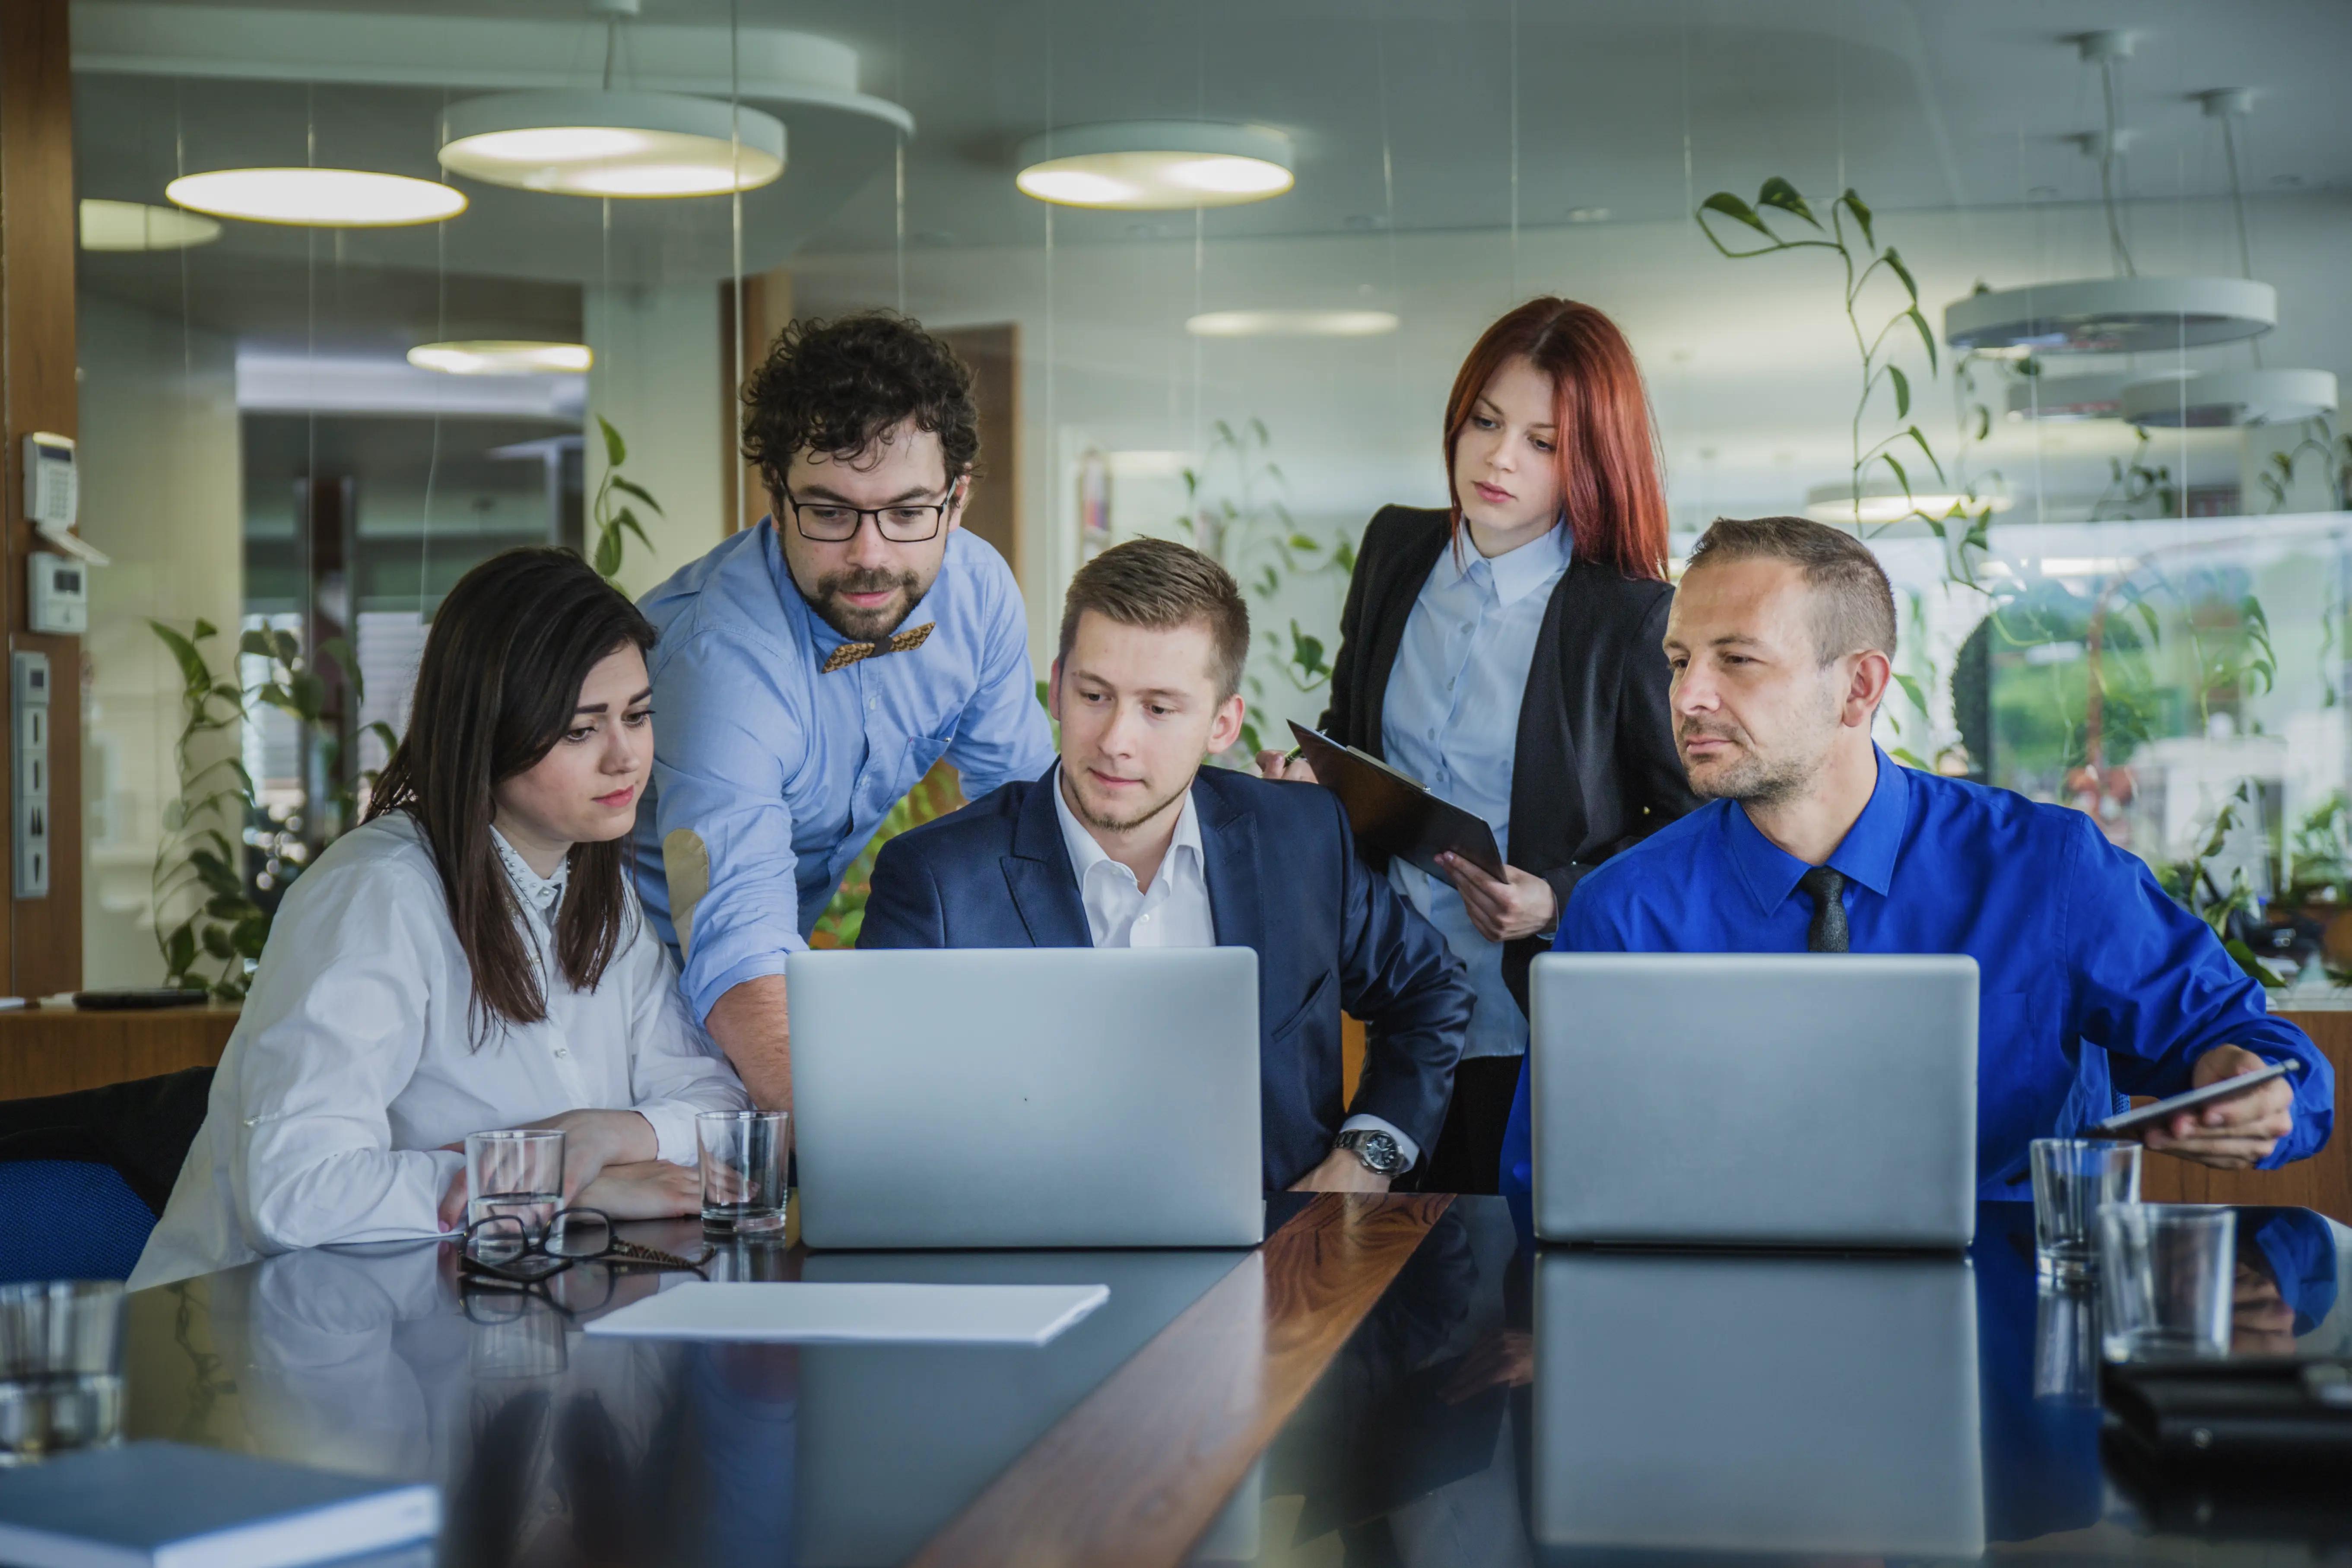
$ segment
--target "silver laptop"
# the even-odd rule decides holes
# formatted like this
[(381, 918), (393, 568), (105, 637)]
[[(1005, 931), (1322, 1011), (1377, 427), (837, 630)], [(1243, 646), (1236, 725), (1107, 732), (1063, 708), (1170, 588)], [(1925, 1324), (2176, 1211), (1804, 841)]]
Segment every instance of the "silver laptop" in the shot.
[(1977, 1559), (1985, 1545), (1975, 1286), (1969, 1260), (1959, 1256), (1841, 1257), (1549, 1248), (1539, 1257), (1536, 1283), (1530, 1526), (1539, 1547), (1717, 1552)]
[(1253, 1247), (1263, 1239), (1256, 954), (1244, 947), (1180, 950), (908, 950), (793, 953), (787, 970), (802, 1240), (814, 1248)]
[(1579, 954), (1538, 956), (1530, 980), (1534, 1227), (1544, 1239), (1578, 1242), (1770, 1247), (1961, 1247), (1973, 1237), (1976, 1209), (1978, 970), (1966, 955)]

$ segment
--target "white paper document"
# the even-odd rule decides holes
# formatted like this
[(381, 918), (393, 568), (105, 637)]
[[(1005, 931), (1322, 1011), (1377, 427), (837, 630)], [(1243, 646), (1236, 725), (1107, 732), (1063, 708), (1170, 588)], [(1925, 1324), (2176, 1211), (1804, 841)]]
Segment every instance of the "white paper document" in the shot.
[(1108, 1300), (1105, 1285), (1041, 1285), (745, 1282), (688, 1281), (585, 1324), (589, 1335), (818, 1343), (1045, 1345)]

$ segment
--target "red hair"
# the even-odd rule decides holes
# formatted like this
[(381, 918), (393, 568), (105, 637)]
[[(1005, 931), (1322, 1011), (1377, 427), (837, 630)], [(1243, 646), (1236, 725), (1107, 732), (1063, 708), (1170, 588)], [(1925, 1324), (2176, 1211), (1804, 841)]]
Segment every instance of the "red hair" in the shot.
[(1649, 404), (1637, 363), (1622, 331), (1601, 310), (1575, 301), (1548, 297), (1532, 300), (1495, 321), (1477, 341), (1460, 368), (1447, 404), (1444, 445), (1453, 539), (1459, 549), (1464, 518), (1452, 473), (1456, 445), (1484, 389), (1507, 361), (1523, 355), (1551, 379), (1554, 388), (1555, 459), (1575, 555), (1605, 563), (1632, 578), (1666, 579), (1668, 520)]

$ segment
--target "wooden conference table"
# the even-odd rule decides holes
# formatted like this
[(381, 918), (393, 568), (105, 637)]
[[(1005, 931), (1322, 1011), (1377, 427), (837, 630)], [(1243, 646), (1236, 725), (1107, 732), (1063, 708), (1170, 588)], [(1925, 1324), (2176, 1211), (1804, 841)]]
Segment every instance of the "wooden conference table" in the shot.
[[(1173, 1564), (1184, 1563), (1486, 1564), (1739, 1555), (1963, 1560), (2031, 1553), (2078, 1562), (2199, 1558), (2218, 1542), (2280, 1562), (2352, 1539), (2352, 1492), (2237, 1507), (2188, 1484), (2135, 1495), (2103, 1463), (2084, 1302), (2036, 1285), (2028, 1207), (1989, 1204), (1967, 1258), (1617, 1254), (1534, 1247), (1503, 1199), (1284, 1198), (1270, 1241), (1255, 1252), (865, 1255), (737, 1245), (712, 1264), (716, 1278), (1107, 1282), (1109, 1303), (1043, 1350), (681, 1344), (584, 1337), (578, 1321), (654, 1280), (574, 1270), (566, 1311), (463, 1290), (440, 1245), (303, 1251), (132, 1297), (128, 1366), (129, 1435), (178, 1437), (374, 1475), (439, 1481), (448, 1517), (437, 1547), (391, 1559), (404, 1564)], [(2242, 1210), (2242, 1340), (2344, 1353), (2352, 1330), (2337, 1289), (2351, 1234), (2303, 1209)], [(691, 1245), (690, 1224), (628, 1227), (656, 1246)]]

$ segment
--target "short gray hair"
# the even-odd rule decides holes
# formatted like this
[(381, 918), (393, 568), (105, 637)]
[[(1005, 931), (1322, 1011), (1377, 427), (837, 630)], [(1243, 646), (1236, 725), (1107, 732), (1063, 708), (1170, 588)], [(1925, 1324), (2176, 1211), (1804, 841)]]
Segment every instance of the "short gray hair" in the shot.
[(1814, 595), (1815, 635), (1820, 660), (1824, 664), (1854, 651), (1879, 651), (1892, 659), (1896, 650), (1897, 623), (1890, 581), (1872, 552), (1857, 538), (1838, 529), (1801, 517), (1779, 516), (1756, 519), (1717, 519), (1701, 538), (1689, 557), (1685, 572), (1710, 563), (1769, 558), (1796, 564)]

